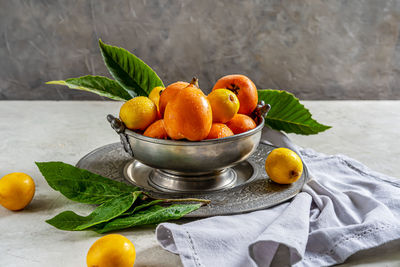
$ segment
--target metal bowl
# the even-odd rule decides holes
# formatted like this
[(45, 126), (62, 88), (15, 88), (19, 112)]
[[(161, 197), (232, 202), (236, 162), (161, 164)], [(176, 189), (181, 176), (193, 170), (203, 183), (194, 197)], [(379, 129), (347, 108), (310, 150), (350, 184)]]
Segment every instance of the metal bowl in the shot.
[(220, 190), (231, 187), (237, 179), (237, 173), (230, 167), (234, 166), (247, 159), (257, 148), (260, 142), (262, 130), (264, 126), (264, 117), (271, 107), (260, 102), (252, 115), (257, 123), (257, 127), (249, 131), (232, 136), (217, 139), (198, 141), (199, 142), (168, 140), (151, 138), (137, 133), (126, 128), (123, 122), (111, 115), (107, 115), (107, 119), (110, 123), (112, 127), (119, 135), (125, 151), (131, 155), (134, 161), (132, 166), (137, 166), (140, 171), (140, 163), (155, 168), (148, 175), (150, 185), (162, 191), (171, 192), (198, 192)]
[(124, 124), (118, 119), (109, 114), (107, 118), (113, 128), (120, 136), (126, 152), (142, 163), (149, 166), (175, 175), (186, 176), (198, 176), (220, 171), (237, 164), (247, 159), (256, 149), (260, 141), (262, 128), (264, 127), (264, 120), (262, 116), (257, 127), (249, 131), (229, 137), (194, 142), (190, 141), (182, 141), (158, 139), (147, 137), (125, 128)]

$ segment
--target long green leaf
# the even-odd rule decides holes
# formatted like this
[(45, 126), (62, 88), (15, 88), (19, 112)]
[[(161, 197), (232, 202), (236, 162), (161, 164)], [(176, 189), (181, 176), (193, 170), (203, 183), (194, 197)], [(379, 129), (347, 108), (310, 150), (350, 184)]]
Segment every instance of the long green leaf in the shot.
[(259, 99), (271, 105), (271, 109), (268, 113), (265, 122), (268, 125), (273, 129), (285, 131), (287, 133), (293, 133), (307, 135), (316, 134), (332, 127), (328, 126), (319, 123), (313, 119), (311, 114), (308, 109), (305, 108), (294, 95), (285, 91), (266, 89), (264, 90), (258, 90)]
[(201, 204), (177, 204), (166, 207), (163, 207), (158, 205), (152, 206), (145, 210), (140, 211), (128, 217), (121, 217), (100, 225), (97, 225), (95, 231), (99, 233), (104, 233), (116, 230), (138, 226), (144, 225), (155, 224), (162, 222), (181, 218), (184, 215), (200, 208)]
[(137, 198), (141, 193), (140, 191), (135, 191), (137, 192), (129, 193), (124, 195), (110, 200), (104, 203), (95, 209), (90, 215), (86, 216), (81, 216), (71, 211), (66, 211), (59, 214), (53, 218), (46, 221), (46, 222), (55, 227), (62, 230), (73, 231), (78, 231), (83, 230), (101, 223), (106, 222), (119, 216), (129, 209), (133, 204)]
[(106, 178), (83, 169), (80, 169), (71, 165), (61, 162), (37, 162), (36, 164), (49, 185), (55, 190), (60, 192), (69, 199), (83, 203), (94, 204), (101, 204), (122, 195), (123, 194), (139, 190), (138, 188)]
[(141, 203), (139, 201), (139, 204), (134, 206), (133, 206), (122, 215), (127, 216), (128, 216), (132, 215), (138, 211), (148, 207), (153, 206), (160, 203), (164, 202), (164, 200), (162, 199), (154, 199), (156, 200), (146, 201), (145, 201)]
[(128, 100), (133, 97), (117, 82), (106, 77), (100, 76), (94, 76), (88, 75), (82, 77), (76, 78), (72, 78), (64, 80), (46, 82), (46, 84), (51, 84), (62, 85), (67, 86), (72, 89), (81, 90), (90, 92), (112, 99), (122, 101)]
[(153, 88), (159, 86), (164, 86), (162, 81), (158, 76), (148, 65), (125, 49), (105, 44), (99, 39), (99, 45), (105, 63), (109, 71), (119, 84), (127, 90), (132, 97), (139, 95), (146, 96), (150, 93)]

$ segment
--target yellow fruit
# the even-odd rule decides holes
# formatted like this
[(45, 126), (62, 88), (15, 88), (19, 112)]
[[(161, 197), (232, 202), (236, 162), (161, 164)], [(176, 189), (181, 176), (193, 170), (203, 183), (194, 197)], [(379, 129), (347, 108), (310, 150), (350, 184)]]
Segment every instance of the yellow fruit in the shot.
[(87, 267), (133, 267), (136, 255), (135, 248), (131, 241), (125, 237), (119, 234), (109, 234), (97, 240), (90, 248), (87, 255)]
[(140, 96), (132, 99), (128, 101), (123, 104), (120, 110), (119, 117), (123, 121), (127, 128), (134, 130), (142, 130), (146, 129), (149, 125), (155, 121), (157, 116), (157, 108), (153, 101), (148, 98), (149, 97)]
[(22, 173), (17, 172), (15, 173), (11, 173), (7, 175), (0, 179), (0, 204), (4, 207), (8, 209), (13, 211), (20, 210), (27, 206), (31, 201), (34, 195), (35, 191), (35, 184), (33, 180), (28, 174)]
[(159, 111), (159, 104), (160, 96), (162, 92), (165, 88), (160, 86), (153, 88), (148, 97), (151, 99), (156, 106), (158, 111)]
[(218, 89), (211, 92), (207, 97), (211, 105), (213, 116), (213, 122), (225, 123), (232, 119), (239, 109), (240, 105), (239, 101), (236, 95), (232, 91), (225, 89)]
[(271, 180), (277, 183), (282, 184), (290, 184), (295, 182), (301, 177), (303, 170), (303, 165), (300, 157), (293, 151), (289, 149), (285, 148), (277, 148), (270, 152), (266, 159), (265, 166), (266, 171)]

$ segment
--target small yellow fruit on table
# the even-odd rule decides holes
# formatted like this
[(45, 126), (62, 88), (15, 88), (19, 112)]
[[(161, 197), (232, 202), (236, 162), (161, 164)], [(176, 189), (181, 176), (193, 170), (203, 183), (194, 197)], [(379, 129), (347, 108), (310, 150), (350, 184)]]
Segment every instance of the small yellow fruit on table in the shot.
[(123, 104), (120, 110), (119, 117), (123, 121), (127, 128), (134, 130), (144, 130), (152, 123), (156, 120), (157, 114), (157, 108), (153, 101), (146, 97), (142, 96), (138, 96), (128, 101)]
[(31, 201), (34, 195), (35, 191), (35, 184), (32, 178), (28, 175), (24, 173), (17, 172), (6, 175), (0, 179), (0, 204), (4, 207), (8, 209), (13, 211), (20, 210), (26, 207)]
[(303, 170), (303, 165), (300, 157), (293, 151), (287, 148), (278, 148), (271, 151), (267, 157), (265, 164), (265, 169), (267, 173), (271, 180), (277, 183), (282, 184), (290, 184), (295, 182), (301, 177)]
[(134, 264), (136, 255), (135, 248), (131, 241), (125, 237), (119, 234), (110, 234), (102, 237), (93, 243), (88, 252), (87, 257), (87, 267), (132, 267)]

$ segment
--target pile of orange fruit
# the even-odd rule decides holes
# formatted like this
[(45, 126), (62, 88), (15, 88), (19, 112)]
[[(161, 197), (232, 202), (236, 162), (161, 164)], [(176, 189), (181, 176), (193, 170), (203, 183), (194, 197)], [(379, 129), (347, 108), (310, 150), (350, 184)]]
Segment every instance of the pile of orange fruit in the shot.
[(120, 118), (128, 128), (149, 137), (163, 139), (198, 141), (206, 139), (214, 139), (226, 137), (245, 132), (255, 128), (257, 124), (250, 116), (257, 106), (258, 98), (256, 86), (247, 76), (235, 74), (222, 77), (215, 84), (210, 94), (205, 95), (198, 85), (197, 79), (193, 79), (190, 83), (179, 81), (171, 84), (165, 88), (157, 87), (152, 90), (148, 97), (138, 96), (124, 103), (120, 110)]

